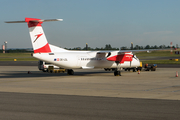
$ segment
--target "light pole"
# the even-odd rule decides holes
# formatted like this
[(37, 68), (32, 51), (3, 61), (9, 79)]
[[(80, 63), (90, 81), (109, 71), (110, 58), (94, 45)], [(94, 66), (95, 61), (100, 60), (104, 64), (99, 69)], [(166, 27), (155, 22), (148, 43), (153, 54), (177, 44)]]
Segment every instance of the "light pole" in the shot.
[(5, 54), (7, 51), (7, 41), (3, 42), (5, 43)]

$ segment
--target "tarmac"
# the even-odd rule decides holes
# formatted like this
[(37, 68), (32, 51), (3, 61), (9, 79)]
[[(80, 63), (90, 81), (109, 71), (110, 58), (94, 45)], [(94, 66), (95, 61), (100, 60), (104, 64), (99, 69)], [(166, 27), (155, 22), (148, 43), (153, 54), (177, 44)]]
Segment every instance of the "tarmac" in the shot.
[[(136, 72), (122, 72), (122, 76), (114, 76), (112, 70), (111, 72), (107, 72), (102, 69), (88, 70), (74, 70), (76, 75), (70, 76), (65, 73), (46, 73), (39, 71), (37, 67), (33, 66), (1, 66), (0, 73), (0, 91), (5, 92), (13, 92), (30, 93), (53, 94), (75, 95), (92, 96), (118, 97), (133, 98), (161, 99), (180, 100), (180, 81), (179, 77), (175, 77), (176, 71), (180, 71), (180, 68), (159, 68), (155, 71), (143, 71), (139, 74)], [(27, 72), (30, 71), (30, 74)]]
[[(37, 66), (38, 65), (38, 61), (0, 61), (0, 66)], [(180, 68), (180, 64), (158, 64), (158, 68)]]
[(104, 71), (103, 69), (85, 70), (74, 70), (75, 75), (71, 76), (66, 73), (45, 73), (38, 70), (37, 66), (0, 66), (0, 97), (1, 95), (0, 104), (0, 119), (16, 119), (20, 118), (29, 119), (70, 119), (98, 119), (108, 120), (117, 119), (144, 119), (180, 119), (180, 110), (179, 106), (180, 102), (180, 78), (176, 76), (176, 72), (180, 72), (180, 68), (159, 68), (155, 71), (141, 71), (139, 75), (137, 72), (122, 72), (122, 76), (114, 76), (112, 71)]

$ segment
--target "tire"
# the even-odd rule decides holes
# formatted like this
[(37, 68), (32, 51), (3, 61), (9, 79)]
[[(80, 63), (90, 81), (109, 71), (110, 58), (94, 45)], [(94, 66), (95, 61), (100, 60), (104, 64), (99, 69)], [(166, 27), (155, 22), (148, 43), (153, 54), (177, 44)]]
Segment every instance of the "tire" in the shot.
[(118, 75), (121, 76), (121, 71), (118, 71)]
[(74, 71), (72, 70), (70, 70), (70, 75), (74, 75)]
[(116, 70), (115, 72), (114, 70), (114, 76), (121, 76), (121, 72)]
[(72, 75), (74, 75), (74, 71), (71, 69), (70, 68), (67, 72), (67, 74)]
[(117, 71), (114, 71), (114, 76), (117, 76)]

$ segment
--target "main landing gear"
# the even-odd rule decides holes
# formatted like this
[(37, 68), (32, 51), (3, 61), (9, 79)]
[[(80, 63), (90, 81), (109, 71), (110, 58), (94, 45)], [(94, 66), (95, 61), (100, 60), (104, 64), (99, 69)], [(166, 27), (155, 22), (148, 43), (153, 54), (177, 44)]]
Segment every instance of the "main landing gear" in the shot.
[(121, 71), (117, 69), (115, 69), (114, 74), (114, 76), (121, 76)]
[(121, 70), (120, 72), (121, 69), (119, 65), (119, 61), (115, 61), (117, 65), (117, 67), (114, 72), (114, 76), (121, 76)]
[(74, 75), (74, 71), (72, 69), (68, 69), (67, 72), (68, 75)]

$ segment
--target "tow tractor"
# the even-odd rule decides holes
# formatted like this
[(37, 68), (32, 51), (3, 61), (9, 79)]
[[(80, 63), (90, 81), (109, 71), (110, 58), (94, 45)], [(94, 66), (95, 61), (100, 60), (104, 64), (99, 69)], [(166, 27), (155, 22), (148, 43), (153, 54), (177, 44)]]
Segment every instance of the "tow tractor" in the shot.
[(150, 65), (146, 64), (144, 66), (144, 70), (147, 71), (151, 71), (149, 70), (153, 71), (156, 71), (157, 65), (158, 64), (154, 64)]
[(39, 70), (43, 70), (41, 71), (46, 72), (54, 73), (52, 72), (57, 73), (64, 72), (62, 73), (66, 72), (66, 69), (64, 69), (60, 67), (54, 65), (50, 63), (49, 63), (39, 60), (38, 62), (38, 66)]

